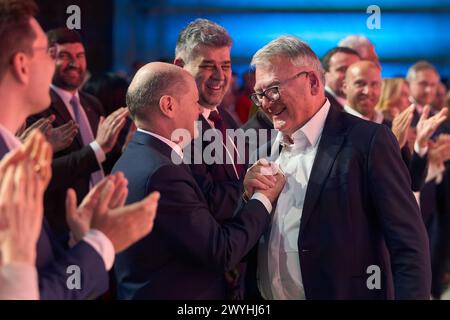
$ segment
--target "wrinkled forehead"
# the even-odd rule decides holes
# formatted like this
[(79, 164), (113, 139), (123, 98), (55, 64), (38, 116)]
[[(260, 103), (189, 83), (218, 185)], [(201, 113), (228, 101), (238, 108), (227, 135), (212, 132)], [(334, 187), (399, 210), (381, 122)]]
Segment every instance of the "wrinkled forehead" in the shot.
[(255, 65), (255, 84), (254, 89), (259, 90), (267, 87), (284, 79), (291, 71), (291, 73), (299, 67), (293, 65), (288, 58), (275, 57)]

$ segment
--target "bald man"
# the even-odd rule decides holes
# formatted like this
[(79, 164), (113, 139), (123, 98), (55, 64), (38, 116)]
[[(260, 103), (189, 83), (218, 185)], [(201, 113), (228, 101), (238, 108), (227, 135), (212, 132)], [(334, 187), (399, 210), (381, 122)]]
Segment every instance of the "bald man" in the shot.
[(383, 114), (374, 109), (379, 99), (381, 92), (381, 71), (375, 63), (370, 61), (359, 61), (349, 66), (346, 72), (345, 80), (343, 85), (343, 89), (347, 98), (347, 103), (344, 107), (344, 111), (360, 118), (378, 123), (383, 123)]
[(158, 210), (158, 219), (155, 224), (153, 233), (134, 246), (117, 256), (116, 271), (118, 283), (118, 298), (126, 299), (226, 299), (228, 289), (224, 274), (238, 263), (256, 243), (269, 224), (272, 207), (284, 185), (284, 179), (280, 173), (273, 177), (273, 188), (254, 192), (251, 199), (241, 208), (233, 218), (220, 225), (215, 219), (201, 190), (191, 173), (189, 166), (181, 162), (184, 148), (198, 135), (195, 123), (200, 114), (199, 95), (194, 78), (185, 70), (177, 66), (163, 63), (150, 63), (140, 69), (134, 78), (127, 92), (127, 106), (138, 129), (128, 147), (114, 167), (113, 171), (122, 171), (128, 179), (129, 194), (127, 202), (133, 202), (156, 190), (161, 194)]
[[(375, 109), (381, 93), (381, 71), (376, 63), (369, 61), (360, 61), (351, 65), (347, 70), (343, 88), (347, 97), (347, 105), (344, 106), (344, 111), (348, 113), (363, 119), (392, 127), (392, 123), (384, 119), (383, 114)], [(428, 159), (427, 154), (428, 148), (423, 146), (422, 140), (428, 140), (433, 132), (423, 132), (425, 126), (419, 129), (422, 130), (416, 141), (412, 155), (406, 145), (401, 148), (402, 157), (409, 170), (411, 181), (411, 187), (413, 191), (420, 191), (424, 184), (426, 176)], [(431, 118), (425, 121), (431, 122), (435, 120)]]

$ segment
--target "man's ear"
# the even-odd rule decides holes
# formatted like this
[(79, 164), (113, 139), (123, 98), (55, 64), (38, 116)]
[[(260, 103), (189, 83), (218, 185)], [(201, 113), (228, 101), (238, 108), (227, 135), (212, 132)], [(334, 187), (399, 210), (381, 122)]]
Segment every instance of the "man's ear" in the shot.
[(27, 84), (28, 82), (30, 72), (29, 67), (29, 57), (25, 54), (21, 52), (18, 52), (13, 55), (12, 59), (11, 72), (14, 78), (18, 81), (23, 84)]
[(174, 64), (182, 68), (183, 68), (185, 64), (184, 60), (180, 58), (177, 58), (174, 60)]
[(174, 118), (176, 110), (176, 101), (173, 96), (165, 95), (164, 95), (160, 98), (159, 103), (159, 107), (162, 114), (167, 117), (171, 119)]
[(342, 89), (345, 95), (347, 95), (347, 90), (348, 86), (347, 88), (347, 82), (345, 78), (343, 81), (343, 85)]
[(320, 92), (320, 80), (319, 80), (314, 72), (310, 72), (309, 74), (309, 78), (311, 89), (311, 95), (315, 96), (316, 95)]

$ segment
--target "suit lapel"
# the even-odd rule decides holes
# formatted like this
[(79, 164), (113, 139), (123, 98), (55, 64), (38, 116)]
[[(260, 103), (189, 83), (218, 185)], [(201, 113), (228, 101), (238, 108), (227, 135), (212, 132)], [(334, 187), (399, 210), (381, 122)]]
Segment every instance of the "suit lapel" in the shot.
[(339, 151), (344, 141), (345, 136), (342, 130), (342, 118), (338, 107), (332, 104), (324, 126), (323, 132), (321, 138), (313, 165), (308, 183), (304, 204), (300, 228), (300, 232), (299, 236), (301, 236), (306, 226), (320, 195), (322, 189), (328, 176)]
[[(52, 107), (62, 120), (63, 124), (73, 120), (73, 119), (68, 110), (62, 99), (60, 97), (52, 88), (50, 91), (51, 93)], [(75, 139), (81, 148), (83, 144), (80, 131), (76, 134)]]

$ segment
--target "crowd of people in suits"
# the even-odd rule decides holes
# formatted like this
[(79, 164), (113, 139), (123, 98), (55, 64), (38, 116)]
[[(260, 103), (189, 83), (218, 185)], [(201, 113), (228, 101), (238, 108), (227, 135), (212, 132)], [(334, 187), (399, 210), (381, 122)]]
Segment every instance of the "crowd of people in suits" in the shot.
[[(450, 241), (450, 176), (446, 161), (450, 160), (450, 128), (445, 90), (435, 66), (423, 60), (412, 65), (405, 78), (383, 79), (375, 46), (362, 36), (349, 36), (320, 60), (308, 44), (294, 36), (280, 36), (253, 54), (246, 101), (242, 102), (251, 117), (242, 125), (225, 105), (232, 79), (231, 50), (233, 42), (226, 29), (211, 20), (196, 19), (179, 32), (173, 63), (151, 62), (142, 66), (129, 83), (113, 75), (86, 82), (87, 62), (84, 44), (78, 32), (63, 27), (44, 32), (35, 18), (37, 8), (33, 0), (4, 0), (0, 5), (0, 96), (3, 104), (0, 121), (0, 299), (96, 299), (108, 291), (116, 299), (287, 300), (318, 299), (439, 299), (444, 288)], [(186, 163), (182, 160), (208, 151), (218, 141), (205, 139), (208, 130), (216, 131), (223, 161)], [(241, 133), (267, 130), (267, 139), (247, 140), (243, 153), (233, 132)], [(68, 285), (73, 265), (80, 271), (76, 289)], [(173, 133), (182, 128), (189, 138), (175, 139)]]

